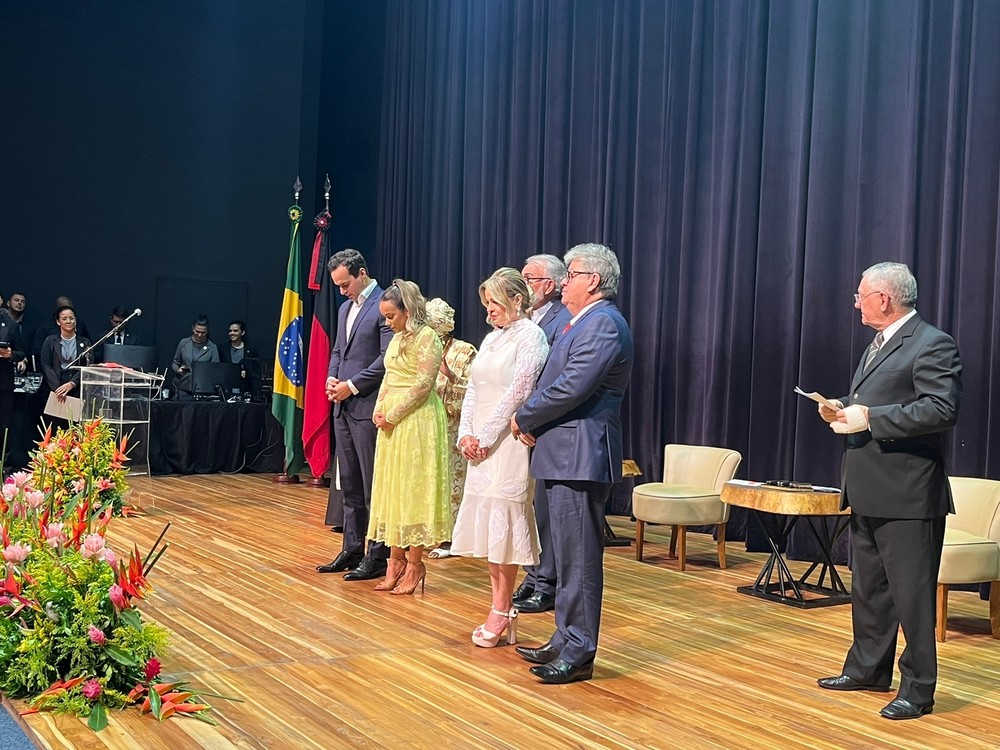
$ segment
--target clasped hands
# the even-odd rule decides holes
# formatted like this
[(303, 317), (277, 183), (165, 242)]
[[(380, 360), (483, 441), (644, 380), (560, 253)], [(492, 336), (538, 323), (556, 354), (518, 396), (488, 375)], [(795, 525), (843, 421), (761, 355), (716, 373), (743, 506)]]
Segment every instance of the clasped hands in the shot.
[(868, 412), (869, 407), (859, 404), (855, 404), (845, 408), (839, 400), (832, 401), (841, 408), (834, 410), (822, 404), (818, 404), (818, 411), (822, 419), (828, 423), (833, 431), (838, 434), (850, 434), (864, 431), (869, 429)]
[(377, 412), (373, 414), (372, 420), (376, 427), (387, 432), (391, 431), (395, 425), (387, 420), (384, 414)]
[(536, 442), (535, 437), (529, 433), (522, 432), (517, 423), (515, 416), (512, 416), (510, 422), (511, 433), (513, 437), (529, 447), (534, 447)]
[(341, 402), (353, 395), (347, 381), (342, 381), (333, 377), (328, 377), (325, 386), (325, 390), (328, 400), (332, 402)]
[(471, 462), (482, 461), (489, 455), (490, 447), (481, 447), (478, 438), (471, 435), (467, 435), (462, 437), (459, 443), (459, 447), (464, 457)]

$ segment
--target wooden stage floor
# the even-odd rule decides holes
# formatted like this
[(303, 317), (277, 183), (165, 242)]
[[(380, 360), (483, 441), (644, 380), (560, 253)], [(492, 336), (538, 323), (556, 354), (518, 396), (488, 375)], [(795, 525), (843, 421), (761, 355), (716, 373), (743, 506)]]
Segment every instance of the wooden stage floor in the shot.
[[(753, 581), (765, 557), (743, 551), (742, 543), (729, 544), (729, 570), (718, 570), (708, 535), (691, 535), (689, 570), (679, 574), (654, 528), (644, 563), (634, 561), (634, 547), (608, 550), (602, 639), (594, 680), (567, 686), (540, 685), (511, 647), (481, 649), (470, 644), (469, 633), (488, 611), (488, 580), (484, 562), (453, 558), (429, 562), (426, 594), (407, 598), (375, 593), (370, 582), (351, 583), (313, 570), (338, 552), (341, 538), (322, 525), (326, 491), (272, 485), (269, 476), (214, 476), (137, 479), (133, 485), (147, 515), (114, 523), (112, 541), (135, 541), (145, 551), (168, 519), (170, 548), (151, 577), (157, 589), (142, 610), (173, 633), (172, 647), (163, 660), (167, 677), (189, 680), (203, 689), (241, 697), (245, 703), (216, 702), (219, 727), (181, 718), (159, 724), (132, 711), (112, 715), (110, 727), (96, 736), (77, 719), (33, 714), (22, 721), (41, 748), (257, 748), (739, 748), (980, 748), (1000, 746), (1000, 644), (988, 635), (987, 604), (971, 593), (952, 593), (949, 640), (939, 646), (940, 676), (935, 713), (916, 721), (889, 722), (876, 713), (892, 694), (833, 693), (816, 688), (815, 678), (838, 673), (850, 639), (850, 606), (802, 610), (737, 594), (735, 588)], [(522, 641), (543, 643), (553, 628), (552, 613), (521, 617)], [(616, 518), (615, 531), (632, 538), (632, 523)], [(793, 573), (800, 574), (805, 564), (792, 562)]]

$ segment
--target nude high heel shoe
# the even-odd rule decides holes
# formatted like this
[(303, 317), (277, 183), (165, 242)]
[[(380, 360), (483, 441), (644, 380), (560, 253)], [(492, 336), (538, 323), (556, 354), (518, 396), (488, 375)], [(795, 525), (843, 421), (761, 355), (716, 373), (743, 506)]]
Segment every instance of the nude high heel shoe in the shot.
[(403, 586), (402, 583), (397, 584), (389, 593), (393, 595), (410, 595), (414, 594), (418, 584), (421, 588), (421, 592), (423, 595), (426, 576), (426, 568), (423, 562), (418, 563), (409, 563), (408, 566), (419, 566), (420, 571), (416, 580), (412, 586)]
[(394, 573), (392, 569), (387, 570), (386, 578), (374, 587), (375, 591), (392, 591), (398, 584), (404, 575), (407, 567), (407, 561), (404, 559), (398, 560), (392, 557), (389, 563), (398, 562), (399, 564), (398, 572)]
[(495, 634), (486, 629), (485, 623), (477, 627), (472, 633), (472, 641), (475, 645), (486, 648), (496, 647), (502, 635), (506, 631), (506, 641), (509, 646), (517, 643), (517, 622), (518, 610), (513, 608), (509, 611), (503, 611), (493, 608), (493, 613), (507, 619), (507, 625)]

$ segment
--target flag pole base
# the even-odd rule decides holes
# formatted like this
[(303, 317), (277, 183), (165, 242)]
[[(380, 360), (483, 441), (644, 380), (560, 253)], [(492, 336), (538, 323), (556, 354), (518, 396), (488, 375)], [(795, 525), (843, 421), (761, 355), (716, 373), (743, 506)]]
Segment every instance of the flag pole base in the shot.
[(272, 482), (278, 484), (296, 484), (300, 482), (298, 475), (290, 475), (286, 473), (283, 473), (276, 475), (272, 478)]
[(321, 476), (317, 477), (313, 476), (306, 482), (307, 487), (314, 488), (325, 488), (329, 486), (328, 481), (325, 477)]

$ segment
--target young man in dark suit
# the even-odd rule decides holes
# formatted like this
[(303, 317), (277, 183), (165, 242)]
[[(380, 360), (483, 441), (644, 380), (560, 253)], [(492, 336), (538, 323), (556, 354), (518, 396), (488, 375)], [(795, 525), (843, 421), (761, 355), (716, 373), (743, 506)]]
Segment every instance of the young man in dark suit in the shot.
[(899, 660), (900, 684), (897, 696), (879, 712), (887, 719), (914, 719), (932, 711), (937, 677), (935, 630), (937, 576), (942, 549), (946, 515), (954, 510), (944, 460), (944, 437), (957, 421), (961, 390), (959, 353), (954, 339), (920, 318), (916, 311), (917, 284), (907, 266), (898, 263), (878, 263), (864, 272), (854, 300), (863, 324), (878, 332), (862, 357), (852, 381), (850, 395), (840, 398), (837, 411), (821, 405), (820, 414), (837, 433), (847, 435), (842, 468), (842, 506), (851, 508), (853, 642), (840, 676), (819, 679), (818, 686), (831, 690), (865, 690), (885, 693), (891, 686), (898, 630), (901, 626), (907, 644)]
[(342, 304), (338, 313), (338, 324), (329, 364), (326, 392), (333, 405), (335, 446), (344, 505), (343, 549), (333, 561), (317, 567), (319, 573), (348, 572), (344, 580), (367, 580), (384, 576), (389, 550), (384, 544), (372, 541), (366, 546), (377, 430), (372, 419), (379, 388), (385, 373), (383, 358), (393, 334), (378, 310), (383, 291), (368, 273), (367, 263), (359, 251), (346, 249), (333, 255), (328, 264), (332, 281), (349, 300)]
[(523, 659), (539, 664), (530, 670), (545, 683), (561, 684), (592, 678), (598, 640), (603, 590), (604, 510), (614, 482), (621, 481), (623, 452), (621, 406), (633, 364), (633, 340), (628, 326), (613, 300), (617, 295), (620, 276), (619, 262), (609, 248), (595, 243), (574, 246), (565, 257), (568, 269), (562, 288), (562, 300), (573, 316), (567, 329), (558, 335), (532, 396), (511, 420), (512, 435), (533, 447), (530, 470), (538, 485), (536, 504), (548, 506), (548, 534), (540, 537), (541, 547), (552, 547), (556, 571), (555, 608), (556, 631), (541, 648), (517, 647)]

